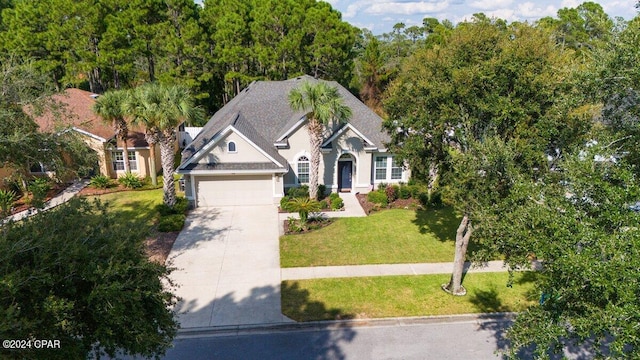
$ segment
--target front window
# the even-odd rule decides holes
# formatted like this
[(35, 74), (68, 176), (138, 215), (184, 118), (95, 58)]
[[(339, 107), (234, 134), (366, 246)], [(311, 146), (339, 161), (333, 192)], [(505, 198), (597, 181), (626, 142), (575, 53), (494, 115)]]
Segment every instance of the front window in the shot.
[[(123, 151), (112, 151), (112, 157), (113, 169), (116, 171), (120, 171), (125, 170), (124, 161)], [(135, 151), (128, 151), (128, 158), (130, 170), (137, 171), (137, 162), (136, 155)]]
[(395, 157), (392, 158), (391, 179), (394, 180), (401, 180), (402, 178), (402, 173), (403, 171), (402, 164), (399, 163)]
[(378, 180), (384, 180), (386, 179), (387, 167), (387, 157), (379, 156), (375, 158), (375, 179)]
[(298, 160), (297, 164), (298, 182), (302, 184), (307, 183), (309, 183), (309, 172), (310, 166), (309, 159), (305, 156), (301, 156)]

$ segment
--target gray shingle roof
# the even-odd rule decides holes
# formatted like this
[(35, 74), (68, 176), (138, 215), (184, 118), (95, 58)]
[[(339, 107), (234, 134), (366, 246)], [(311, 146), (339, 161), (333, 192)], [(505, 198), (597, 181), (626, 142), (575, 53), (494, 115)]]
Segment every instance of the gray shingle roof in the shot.
[[(258, 81), (252, 83), (220, 110), (216, 112), (188, 148), (183, 151), (182, 156), (183, 163), (201, 149), (216, 135), (228, 126), (232, 125), (248, 138), (272, 157), (285, 166), (287, 161), (277, 151), (273, 144), (299, 121), (305, 114), (301, 111), (295, 112), (289, 106), (288, 95), (291, 90), (306, 81), (315, 82), (322, 81), (309, 76), (303, 76), (283, 81)], [(352, 109), (352, 118), (348, 122), (379, 148), (384, 148), (389, 139), (382, 129), (382, 119), (346, 89), (336, 82), (328, 82), (332, 85), (337, 87), (345, 102)]]
[(253, 163), (225, 163), (207, 164), (193, 163), (186, 166), (184, 170), (223, 170), (232, 171), (255, 170), (275, 170), (282, 169), (272, 163), (251, 162)]

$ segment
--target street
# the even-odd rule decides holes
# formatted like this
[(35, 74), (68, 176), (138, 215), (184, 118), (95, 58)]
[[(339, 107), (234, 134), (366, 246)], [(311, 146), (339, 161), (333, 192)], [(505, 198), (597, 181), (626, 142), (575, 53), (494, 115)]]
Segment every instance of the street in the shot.
[(509, 324), (509, 320), (475, 320), (453, 322), (377, 325), (367, 326), (317, 327), (306, 329), (297, 329), (215, 334), (179, 338), (174, 342), (175, 347), (167, 352), (165, 359), (332, 359), (497, 359), (501, 357), (495, 352), (505, 347), (504, 330)]

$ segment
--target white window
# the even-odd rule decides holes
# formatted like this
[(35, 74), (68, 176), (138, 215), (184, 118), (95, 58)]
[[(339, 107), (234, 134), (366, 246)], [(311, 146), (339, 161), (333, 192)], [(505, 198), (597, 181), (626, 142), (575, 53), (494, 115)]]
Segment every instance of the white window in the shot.
[[(112, 159), (113, 169), (116, 171), (125, 170), (124, 163), (123, 151), (112, 151)], [(132, 171), (137, 171), (137, 162), (136, 155), (135, 151), (128, 151), (128, 159), (131, 172)]]
[(377, 156), (375, 159), (375, 180), (386, 180), (387, 178), (387, 157), (385, 156)]
[(297, 168), (298, 182), (301, 184), (309, 183), (309, 178), (310, 164), (309, 160), (306, 156), (302, 156), (298, 158), (297, 164)]
[(379, 182), (383, 182), (387, 181), (394, 182), (399, 181), (403, 179), (403, 167), (401, 162), (391, 155), (381, 155), (375, 156), (374, 163), (374, 179)]
[(393, 157), (392, 160), (391, 175), (391, 179), (394, 180), (401, 180), (403, 171), (402, 164), (399, 163), (395, 157)]
[(230, 153), (235, 153), (237, 152), (236, 143), (232, 141), (227, 144), (227, 151)]

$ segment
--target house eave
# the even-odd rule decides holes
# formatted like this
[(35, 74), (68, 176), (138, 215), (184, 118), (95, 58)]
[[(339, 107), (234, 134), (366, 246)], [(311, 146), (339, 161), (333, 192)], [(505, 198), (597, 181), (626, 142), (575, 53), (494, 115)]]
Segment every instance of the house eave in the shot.
[(182, 175), (205, 175), (209, 176), (226, 175), (253, 175), (276, 174), (286, 174), (288, 171), (288, 169), (277, 169), (275, 170), (272, 169), (268, 170), (179, 170), (175, 173)]

